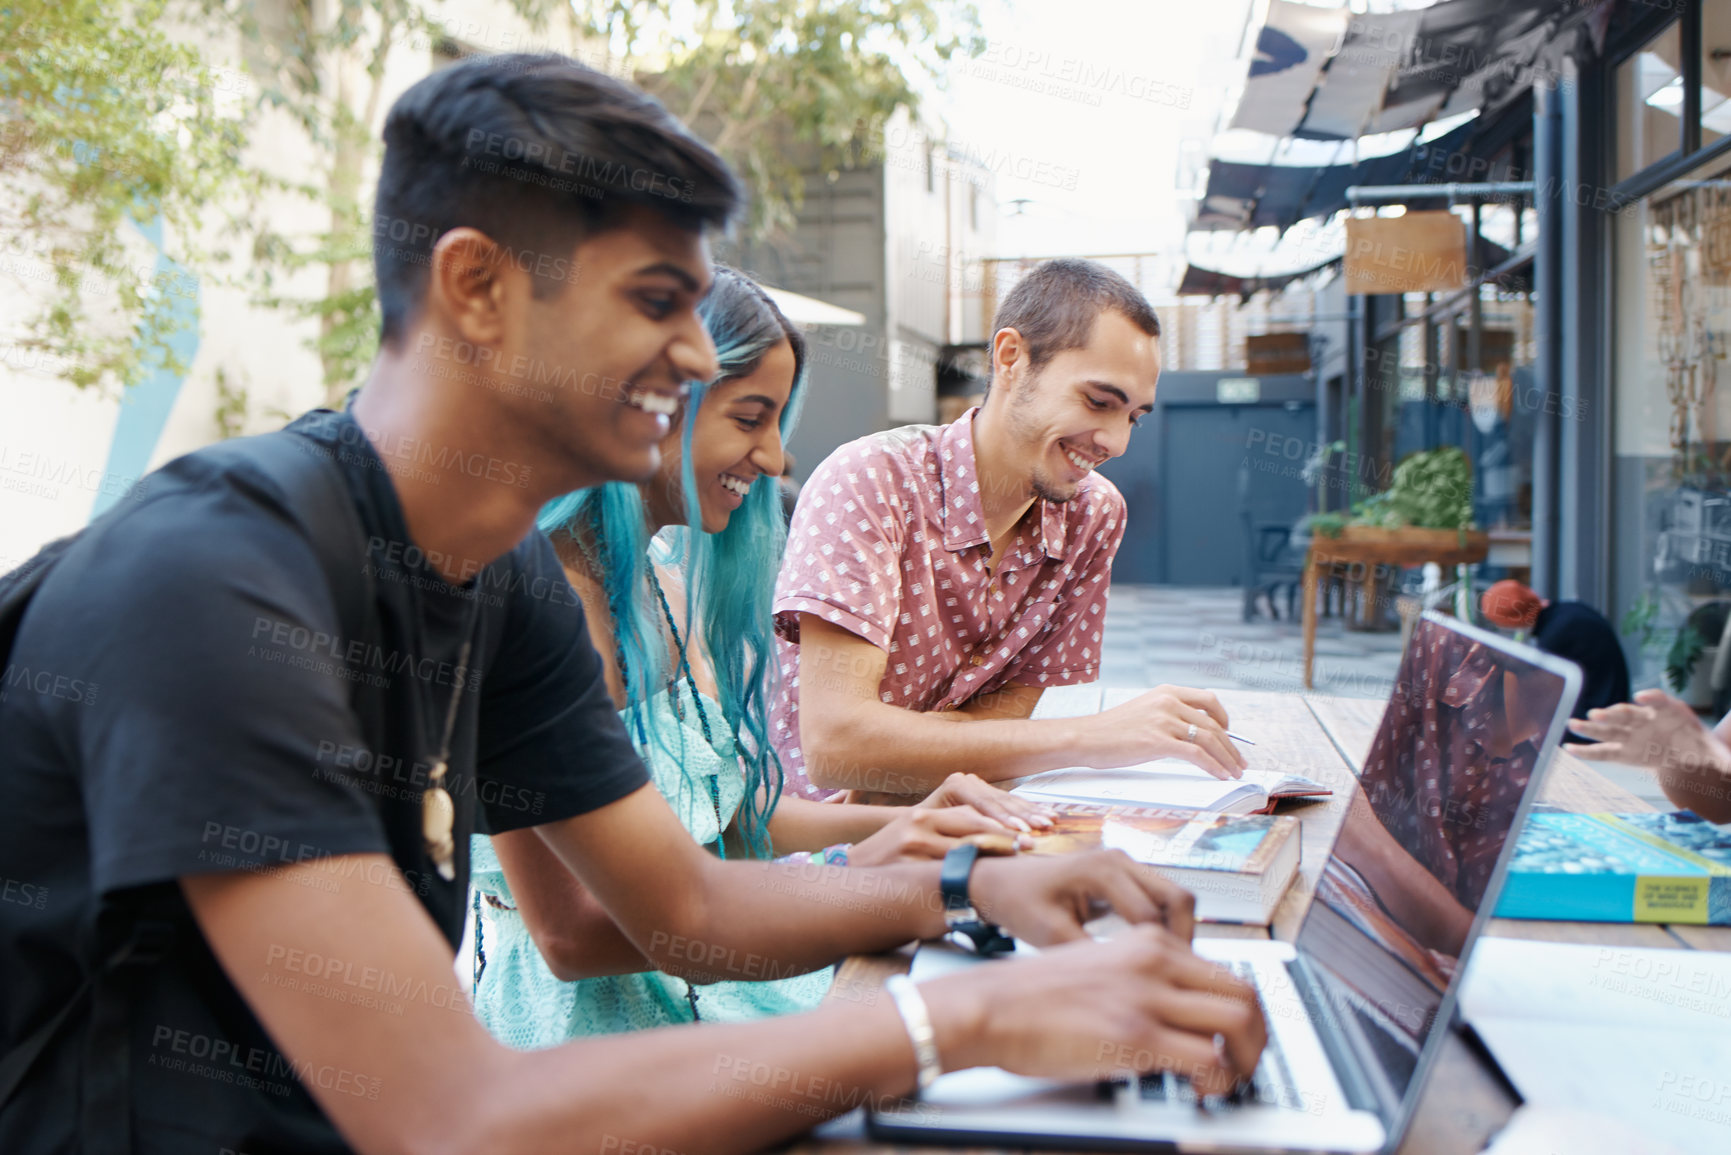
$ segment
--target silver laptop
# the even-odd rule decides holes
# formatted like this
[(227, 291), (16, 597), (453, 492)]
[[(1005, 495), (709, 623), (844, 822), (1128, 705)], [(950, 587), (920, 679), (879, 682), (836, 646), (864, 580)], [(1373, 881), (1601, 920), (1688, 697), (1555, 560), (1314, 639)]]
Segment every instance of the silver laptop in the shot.
[[(1249, 1090), (1233, 1098), (1203, 1101), (1177, 1076), (1132, 1074), (1086, 1086), (1022, 1077), (992, 1067), (945, 1074), (915, 1101), (868, 1115), (873, 1137), (922, 1142), (1127, 1149), (1155, 1146), (1195, 1152), (1392, 1151), (1402, 1139), (1453, 1020), (1459, 977), (1498, 897), (1515, 839), (1579, 693), (1581, 674), (1574, 664), (1430, 613), (1416, 626), (1350, 808), (1294, 943), (1198, 937), (1194, 949), (1257, 985), (1266, 1014), (1270, 1038)], [(916, 982), (958, 967), (1000, 964), (936, 943), (920, 949), (913, 969)]]

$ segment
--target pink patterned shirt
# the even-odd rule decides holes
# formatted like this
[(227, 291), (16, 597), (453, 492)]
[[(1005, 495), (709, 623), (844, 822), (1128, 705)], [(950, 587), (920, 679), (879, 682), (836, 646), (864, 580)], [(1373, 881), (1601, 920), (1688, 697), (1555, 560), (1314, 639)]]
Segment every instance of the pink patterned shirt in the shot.
[[(839, 625), (884, 650), (889, 656), (879, 695), (886, 702), (920, 712), (945, 710), (1012, 683), (1035, 686), (1084, 683), (1098, 679), (1109, 569), (1124, 534), (1125, 504), (1115, 486), (1096, 474), (1084, 479), (1075, 497), (1062, 505), (1038, 499), (1021, 520), (995, 574), (986, 568), (991, 552), (976, 476), (972, 424), (976, 407), (948, 426), (907, 426), (844, 444), (818, 467), (803, 488), (792, 521), (774, 603), (781, 682), (771, 713), (771, 736), (784, 767), (787, 788), (812, 799), (833, 793), (809, 783), (799, 740), (798, 614), (810, 614)], [(865, 789), (894, 790), (864, 765), (848, 776)]]

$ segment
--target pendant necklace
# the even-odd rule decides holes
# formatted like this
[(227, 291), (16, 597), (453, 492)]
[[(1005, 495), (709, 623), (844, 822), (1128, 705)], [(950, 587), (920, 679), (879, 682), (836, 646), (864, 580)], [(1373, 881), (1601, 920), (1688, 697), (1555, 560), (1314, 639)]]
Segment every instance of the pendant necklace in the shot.
[(479, 617), (479, 601), (473, 600), (453, 676), (454, 687), (446, 710), (440, 747), (422, 798), (422, 828), (425, 847), (441, 878), (449, 882), (455, 879), (454, 854), (454, 801), (445, 786), (452, 738), (467, 675), (476, 623)]

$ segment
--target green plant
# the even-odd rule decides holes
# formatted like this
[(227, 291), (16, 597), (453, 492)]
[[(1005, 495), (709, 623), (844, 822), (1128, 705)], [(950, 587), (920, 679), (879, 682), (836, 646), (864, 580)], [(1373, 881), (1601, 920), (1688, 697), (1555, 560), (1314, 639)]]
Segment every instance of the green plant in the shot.
[(1338, 513), (1312, 514), (1307, 523), (1312, 532), (1334, 537), (1346, 526), (1393, 528), (1409, 527), (1459, 530), (1464, 545), (1465, 532), (1473, 526), (1471, 465), (1461, 448), (1451, 446), (1409, 454), (1395, 469), (1388, 490), (1354, 503), (1350, 520)]
[(1637, 644), (1644, 649), (1651, 644), (1657, 629), (1656, 625), (1660, 607), (1659, 598), (1654, 590), (1648, 588), (1636, 599), (1624, 615), (1620, 624), (1620, 632), (1625, 635), (1635, 635), (1638, 639)]
[(1349, 521), (1348, 514), (1337, 511), (1310, 514), (1306, 521), (1307, 528), (1314, 534), (1337, 539)]
[(1686, 690), (1693, 667), (1705, 650), (1705, 643), (1700, 633), (1692, 626), (1686, 625), (1677, 631), (1671, 646), (1666, 656), (1665, 677), (1673, 692), (1681, 696)]
[(1676, 633), (1666, 657), (1666, 680), (1678, 694), (1682, 694), (1686, 688), (1694, 666), (1700, 660), (1708, 646), (1717, 645), (1724, 632), (1727, 618), (1731, 616), (1731, 602), (1715, 600), (1703, 603), (1690, 611), (1683, 625)]
[(1396, 466), (1389, 489), (1365, 499), (1354, 507), (1355, 524), (1396, 528), (1405, 526), (1464, 530), (1472, 525), (1472, 473), (1470, 463), (1461, 448), (1451, 446), (1410, 454)]
[(219, 235), (214, 246), (199, 240), (223, 230), (206, 226), (241, 211), (257, 184), (242, 164), (248, 124), (226, 109), (234, 74), (212, 69), (197, 50), (174, 36), (167, 0), (40, 0), (0, 5), (0, 184), (0, 268), (17, 282), (12, 298), (23, 306), (4, 339), (76, 387), (133, 385), (156, 371), (185, 372), (172, 343), (197, 297), (198, 285), (226, 255)]

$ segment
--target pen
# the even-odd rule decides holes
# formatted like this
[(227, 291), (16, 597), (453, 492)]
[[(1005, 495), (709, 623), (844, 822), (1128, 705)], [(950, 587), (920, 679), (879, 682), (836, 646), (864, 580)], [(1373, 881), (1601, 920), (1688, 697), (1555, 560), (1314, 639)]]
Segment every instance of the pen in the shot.
[(1226, 733), (1228, 737), (1235, 740), (1248, 745), (1257, 745), (1254, 741), (1229, 730)]

